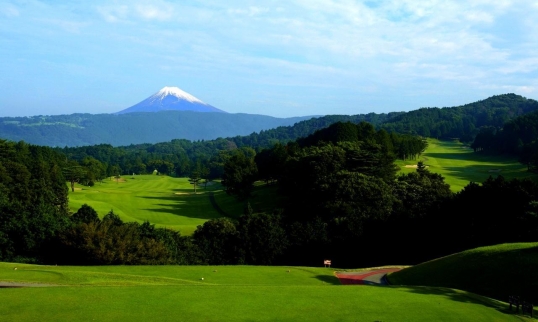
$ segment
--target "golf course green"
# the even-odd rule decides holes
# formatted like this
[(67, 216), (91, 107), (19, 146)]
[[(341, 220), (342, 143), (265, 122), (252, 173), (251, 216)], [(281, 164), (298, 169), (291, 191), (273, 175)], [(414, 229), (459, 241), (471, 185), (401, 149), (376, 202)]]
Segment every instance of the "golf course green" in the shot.
[[(147, 221), (159, 227), (165, 227), (180, 231), (184, 235), (191, 235), (198, 225), (202, 225), (207, 220), (224, 216), (209, 202), (211, 194), (217, 196), (225, 193), (219, 183), (213, 183), (206, 188), (198, 186), (196, 195), (187, 178), (175, 178), (167, 176), (148, 175), (124, 176), (120, 180), (112, 179), (106, 179), (101, 183), (97, 183), (92, 187), (86, 187), (77, 184), (74, 192), (69, 191), (69, 206), (72, 211), (78, 210), (83, 204), (87, 204), (96, 210), (101, 217), (111, 210), (118, 215), (125, 221), (133, 221), (141, 223)], [(219, 196), (219, 198), (226, 198), (226, 196)], [(241, 215), (233, 213), (229, 215)]]
[(491, 176), (495, 177), (502, 174), (506, 179), (519, 178), (537, 178), (538, 176), (528, 172), (526, 166), (521, 164), (516, 159), (503, 156), (494, 156), (476, 153), (472, 149), (458, 141), (442, 141), (434, 139), (428, 139), (428, 147), (418, 160), (397, 160), (396, 164), (400, 167), (401, 173), (407, 173), (415, 171), (417, 162), (422, 161), (428, 168), (432, 172), (441, 174), (445, 178), (445, 182), (451, 186), (451, 190), (455, 192), (459, 191), (471, 182), (481, 183)]
[(334, 274), (334, 269), (325, 268), (245, 266), (128, 266), (66, 267), (0, 263), (0, 281), (7, 281), (30, 284), (35, 287), (5, 288), (0, 291), (0, 316), (7, 321), (172, 321), (470, 321), (524, 321), (529, 319), (509, 312), (505, 303), (462, 291), (437, 287), (361, 286), (342, 286)]

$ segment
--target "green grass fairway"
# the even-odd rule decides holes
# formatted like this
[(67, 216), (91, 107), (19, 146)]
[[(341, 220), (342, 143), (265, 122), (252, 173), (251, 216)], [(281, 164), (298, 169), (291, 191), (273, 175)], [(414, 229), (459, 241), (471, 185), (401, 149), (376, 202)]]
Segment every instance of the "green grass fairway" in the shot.
[(507, 301), (509, 295), (518, 295), (538, 306), (538, 243), (519, 243), (515, 244), (505, 244), (474, 249), (417, 265), (389, 275), (390, 283), (401, 285), (419, 285), (456, 288)]
[(174, 178), (166, 176), (144, 175), (124, 176), (120, 182), (108, 179), (91, 187), (77, 185), (75, 192), (69, 192), (69, 206), (72, 211), (76, 211), (85, 203), (94, 208), (101, 217), (112, 210), (125, 221), (135, 221), (140, 223), (147, 220), (159, 227), (166, 227), (180, 231), (183, 235), (191, 235), (197, 226), (212, 218), (223, 217), (212, 205), (208, 194), (213, 193), (217, 196), (224, 193), (219, 183), (214, 183), (206, 188), (198, 187), (196, 196), (193, 192), (193, 188), (186, 178)]
[[(193, 188), (186, 178), (174, 178), (166, 176), (146, 175), (139, 175), (132, 177), (127, 175), (118, 181), (108, 179), (91, 187), (87, 187), (76, 184), (76, 192), (69, 191), (69, 208), (74, 212), (86, 203), (96, 210), (101, 217), (112, 210), (123, 220), (127, 222), (135, 221), (141, 223), (147, 220), (159, 227), (165, 227), (180, 231), (184, 235), (191, 235), (198, 225), (202, 225), (206, 220), (226, 216), (235, 218), (244, 213), (245, 202), (239, 201), (225, 193), (220, 183), (214, 182), (206, 188), (202, 186), (197, 188), (197, 194), (194, 194)], [(271, 211), (278, 200), (276, 193), (276, 186), (268, 186), (257, 182), (253, 194), (249, 201), (255, 212)], [(213, 194), (214, 203), (210, 200)]]
[(528, 319), (507, 312), (507, 304), (461, 291), (429, 287), (340, 286), (332, 269), (324, 268), (247, 266), (133, 266), (63, 267), (0, 263), (0, 281), (10, 281), (52, 284), (62, 286), (23, 288), (9, 288), (0, 290), (0, 316), (7, 321), (228, 321), (524, 321)]
[[(428, 139), (428, 147), (420, 159), (428, 166), (430, 171), (441, 174), (454, 192), (459, 191), (471, 181), (481, 183), (487, 179), (490, 175), (494, 177), (501, 175), (508, 179), (515, 178), (537, 178), (538, 176), (527, 172), (526, 166), (522, 165), (513, 158), (508, 158), (504, 156), (491, 156), (475, 153), (469, 148), (457, 141), (441, 141), (433, 139)], [(415, 171), (417, 170), (405, 166), (417, 165), (418, 160), (411, 160), (403, 161), (399, 160), (395, 163), (400, 166), (402, 174)]]

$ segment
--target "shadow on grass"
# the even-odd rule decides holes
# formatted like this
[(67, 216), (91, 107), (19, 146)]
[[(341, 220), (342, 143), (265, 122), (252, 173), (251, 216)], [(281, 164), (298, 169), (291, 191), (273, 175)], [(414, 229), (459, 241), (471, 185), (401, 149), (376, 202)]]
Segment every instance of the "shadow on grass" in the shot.
[(469, 153), (443, 153), (427, 152), (429, 153), (424, 153), (424, 156), (428, 158), (444, 159), (453, 160), (461, 160), (478, 161), (482, 161), (483, 158), (477, 155), (476, 155)]
[(342, 285), (337, 277), (333, 276), (325, 275), (317, 275), (313, 277), (319, 280), (328, 284), (335, 285)]
[(423, 155), (428, 158), (444, 159), (451, 160), (457, 160), (477, 162), (481, 162), (496, 163), (500, 165), (504, 165), (511, 164), (517, 162), (515, 157), (511, 157), (499, 155), (490, 155), (472, 152), (470, 153), (452, 153), (432, 152), (428, 152)]
[[(412, 293), (428, 295), (434, 295), (443, 296), (453, 301), (472, 304), (482, 305), (496, 310), (505, 314), (516, 314), (515, 309), (510, 310), (508, 304), (490, 298), (477, 295), (473, 293), (457, 290), (446, 288), (420, 286), (389, 286), (393, 288)], [(537, 310), (534, 310), (534, 316), (536, 316)], [(519, 315), (522, 315), (520, 308)]]
[(159, 213), (164, 213), (177, 216), (200, 219), (211, 219), (219, 217), (220, 213), (216, 209), (203, 206), (204, 201), (199, 199), (209, 198), (209, 194), (196, 194), (198, 195), (178, 196), (162, 196), (158, 197), (150, 196), (143, 196), (139, 198), (169, 202), (164, 204), (154, 204), (154, 206), (158, 206), (162, 208), (146, 208), (142, 210)]
[(521, 179), (527, 178), (534, 179), (538, 178), (538, 176), (526, 171), (521, 171), (522, 168), (516, 167), (512, 165), (507, 165), (500, 164), (496, 165), (472, 165), (457, 167), (444, 167), (444, 169), (450, 172), (451, 176), (471, 182), (482, 183), (487, 180), (489, 176), (495, 178), (501, 175), (508, 180), (516, 178)]

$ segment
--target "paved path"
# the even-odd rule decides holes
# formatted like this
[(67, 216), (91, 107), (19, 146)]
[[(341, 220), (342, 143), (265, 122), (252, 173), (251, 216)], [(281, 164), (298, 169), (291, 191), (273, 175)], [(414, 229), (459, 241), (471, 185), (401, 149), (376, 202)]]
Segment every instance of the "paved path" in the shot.
[(24, 283), (12, 282), (8, 282), (0, 281), (0, 288), (12, 288), (31, 287), (43, 287), (58, 286), (56, 285), (49, 284), (33, 283)]
[(226, 217), (230, 217), (227, 213), (223, 211), (217, 203), (215, 199), (214, 194), (213, 192), (209, 192), (209, 199), (212, 206), (219, 214)]
[(386, 268), (384, 269), (379, 269), (369, 270), (357, 272), (336, 272), (335, 275), (340, 281), (343, 285), (387, 285), (386, 276), (387, 273), (401, 270), (401, 268)]

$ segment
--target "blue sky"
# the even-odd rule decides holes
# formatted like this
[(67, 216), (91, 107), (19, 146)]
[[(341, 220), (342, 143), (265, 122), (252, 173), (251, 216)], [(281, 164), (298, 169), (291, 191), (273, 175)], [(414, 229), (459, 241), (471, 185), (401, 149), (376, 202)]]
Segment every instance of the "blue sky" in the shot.
[(280, 117), (307, 115), (378, 113), (411, 110), (423, 107), (460, 105), (504, 93), (514, 93), (538, 100), (538, 4), (534, 1), (487, 0), (467, 1), (395, 1), (306, 0), (274, 1), (152, 1), (0, 1), (0, 116), (19, 116), (82, 113), (112, 113), (136, 104), (165, 86), (177, 86), (211, 105), (232, 113), (264, 114)]

